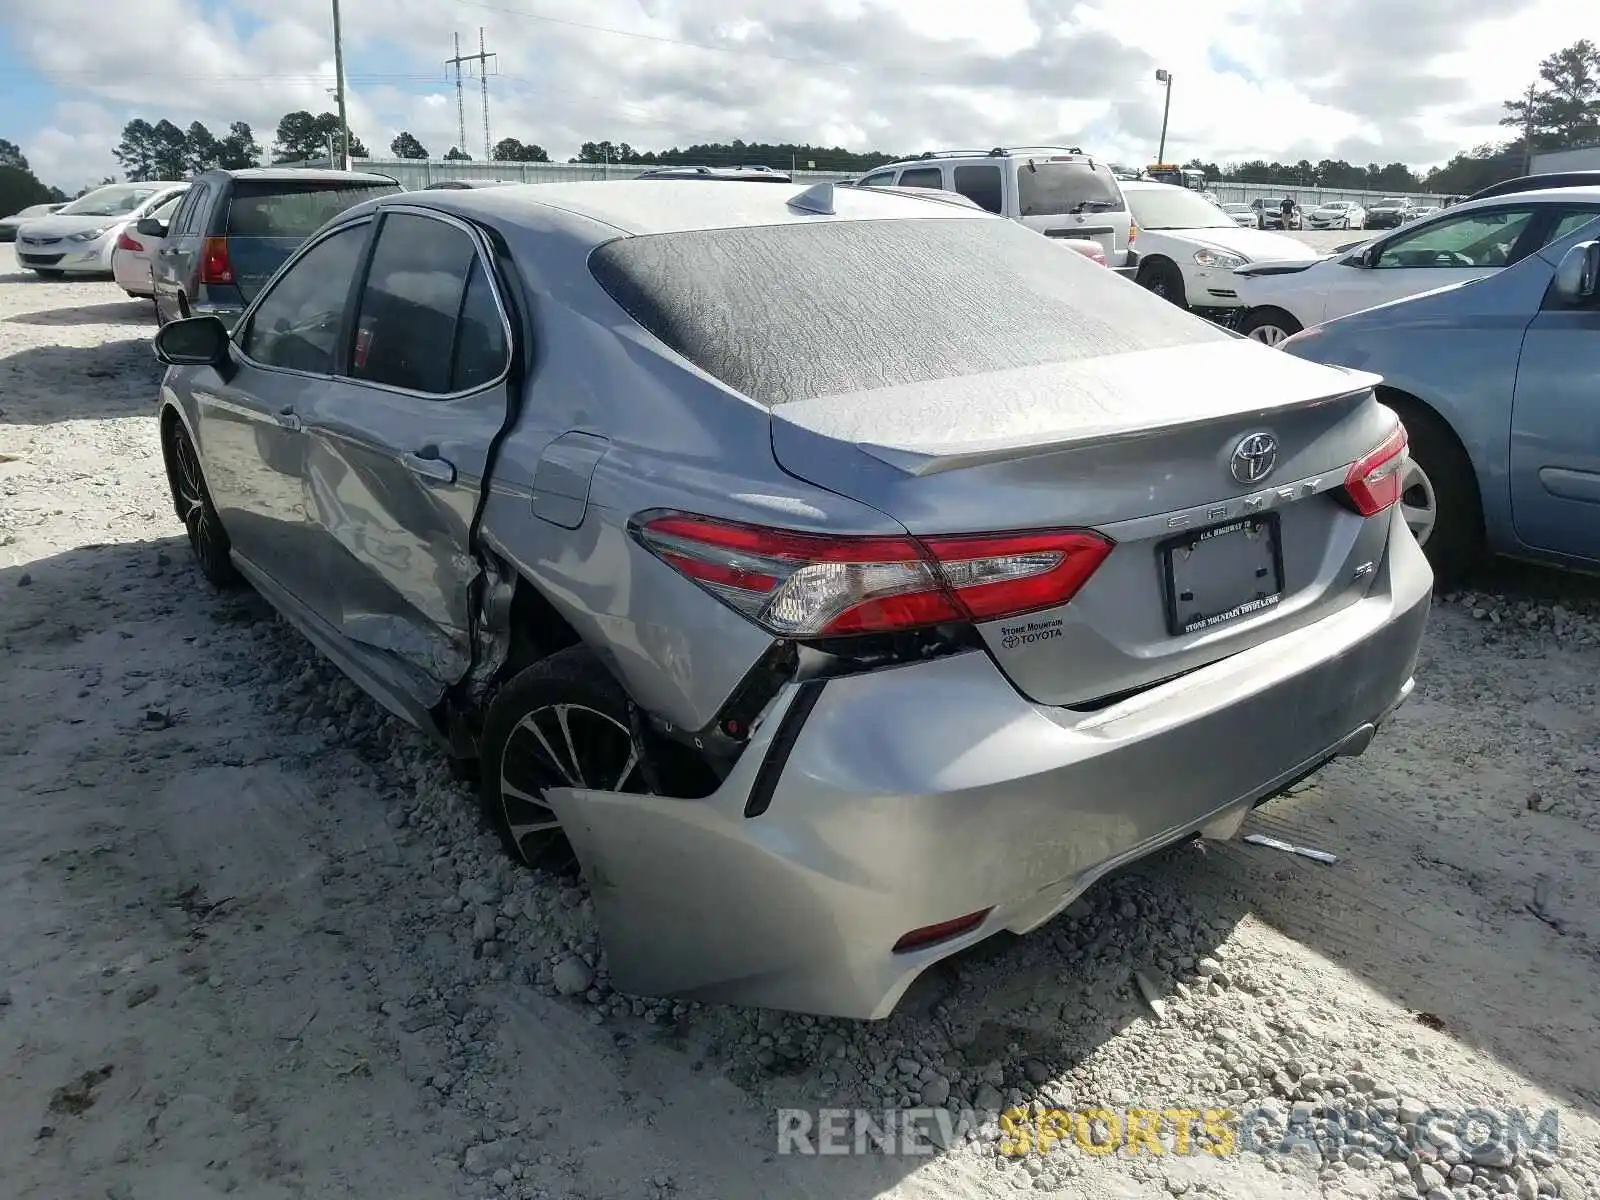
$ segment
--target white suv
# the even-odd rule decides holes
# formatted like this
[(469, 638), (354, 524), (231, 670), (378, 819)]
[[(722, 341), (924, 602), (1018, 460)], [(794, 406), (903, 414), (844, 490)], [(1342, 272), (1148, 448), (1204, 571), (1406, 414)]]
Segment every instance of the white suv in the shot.
[(1125, 199), (1111, 165), (1076, 148), (1037, 146), (934, 153), (881, 167), (861, 177), (858, 187), (924, 187), (961, 193), (986, 210), (1007, 217), (1052, 238), (1093, 240), (1101, 245), (1110, 267), (1131, 276), (1139, 259), (1132, 249), (1136, 234)]

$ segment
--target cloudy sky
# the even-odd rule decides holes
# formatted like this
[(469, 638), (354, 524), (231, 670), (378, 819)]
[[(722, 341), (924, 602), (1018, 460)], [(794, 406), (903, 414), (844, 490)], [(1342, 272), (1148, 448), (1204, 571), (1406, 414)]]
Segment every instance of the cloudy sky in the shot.
[[(491, 133), (539, 143), (563, 160), (584, 140), (610, 139), (648, 148), (741, 138), (917, 152), (934, 147), (1070, 141), (1116, 159), (1147, 162), (1156, 152), (1163, 99), (1155, 68), (1174, 73), (1168, 157), (1214, 160), (1330, 158), (1432, 165), (1465, 147), (1499, 136), (1500, 101), (1527, 86), (1542, 56), (1584, 35), (1600, 40), (1600, 4), (1593, 0), (807, 0), (342, 0), (351, 126), (375, 153), (408, 128), (437, 156), (456, 141), (456, 93), (444, 65), (455, 33), (474, 51), (481, 25), (499, 66), (490, 83)], [(284, 111), (331, 109), (333, 73), (330, 0), (12, 0), (0, 12), (0, 136), (19, 143), (42, 178), (69, 191), (117, 170), (111, 152), (128, 118), (202, 120), (219, 133), (233, 120), (249, 120), (264, 146)], [(468, 151), (482, 158), (482, 119), (475, 80), (467, 92)]]

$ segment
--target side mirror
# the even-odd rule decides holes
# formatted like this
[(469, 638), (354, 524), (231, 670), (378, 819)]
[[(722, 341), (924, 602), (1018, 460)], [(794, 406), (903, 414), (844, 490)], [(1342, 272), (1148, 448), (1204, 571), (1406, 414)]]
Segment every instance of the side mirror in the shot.
[(168, 234), (169, 228), (166, 222), (153, 217), (144, 217), (137, 222), (135, 227), (137, 232), (148, 237), (157, 238), (165, 238)]
[(220, 319), (214, 316), (207, 315), (176, 320), (162, 327), (155, 336), (154, 347), (157, 359), (168, 366), (207, 366), (220, 367), (229, 361), (229, 333)]
[(1553, 283), (1554, 292), (1562, 301), (1570, 305), (1583, 305), (1593, 302), (1600, 291), (1600, 242), (1590, 241), (1573, 246), (1564, 255), (1555, 272)]

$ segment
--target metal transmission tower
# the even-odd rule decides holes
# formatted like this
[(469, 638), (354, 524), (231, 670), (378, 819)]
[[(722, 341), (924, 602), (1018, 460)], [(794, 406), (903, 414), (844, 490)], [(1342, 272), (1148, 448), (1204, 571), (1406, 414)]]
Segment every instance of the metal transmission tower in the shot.
[(453, 65), (455, 70), (455, 83), (458, 105), (458, 137), (457, 146), (465, 153), (465, 123), (461, 65), (464, 60), (460, 52), (459, 34), (454, 35), (455, 55), (452, 59), (446, 60), (446, 65)]
[(463, 55), (460, 50), (459, 35), (455, 35), (455, 57), (446, 60), (446, 65), (454, 65), (458, 107), (458, 146), (465, 154), (466, 146), (465, 121), (462, 63), (478, 63), (481, 87), (484, 134), (484, 157), (486, 161), (492, 157), (487, 78), (489, 71), (489, 61), (497, 56), (485, 50), (484, 29), (480, 27), (480, 50), (477, 54)]
[(480, 49), (479, 53), (481, 94), (484, 140), (484, 158), (486, 162), (492, 160), (492, 148), (489, 111), (489, 95), (487, 79), (489, 71), (489, 59), (495, 56), (485, 52), (484, 28), (480, 26)]

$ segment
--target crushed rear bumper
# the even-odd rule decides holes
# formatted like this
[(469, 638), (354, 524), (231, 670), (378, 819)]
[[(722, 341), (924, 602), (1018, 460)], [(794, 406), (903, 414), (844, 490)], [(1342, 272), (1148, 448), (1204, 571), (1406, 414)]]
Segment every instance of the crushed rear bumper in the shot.
[[(683, 996), (864, 1019), (887, 1017), (916, 976), (936, 961), (1002, 929), (1023, 934), (1050, 919), (1103, 874), (1192, 835), (1232, 837), (1251, 808), (1341, 754), (1361, 753), (1379, 725), (1408, 694), (1430, 604), (1432, 575), (1397, 515), (1388, 552), (1366, 597), (1330, 617), (1091, 714), (1036, 705), (1019, 694), (985, 653), (978, 652), (784, 689), (723, 786), (709, 798), (692, 800), (566, 789), (547, 792), (589, 876), (614, 985), (628, 993)], [(909, 953), (892, 950), (905, 933), (986, 910), (981, 923), (957, 937)], [(785, 719), (803, 694), (804, 722)]]

